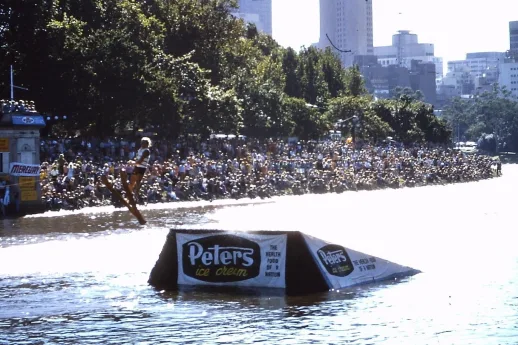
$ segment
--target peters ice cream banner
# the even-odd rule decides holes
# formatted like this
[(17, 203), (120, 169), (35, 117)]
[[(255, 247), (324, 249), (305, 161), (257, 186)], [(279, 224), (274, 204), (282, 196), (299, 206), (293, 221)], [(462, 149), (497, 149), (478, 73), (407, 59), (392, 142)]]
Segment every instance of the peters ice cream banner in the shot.
[(233, 233), (191, 234), (177, 233), (176, 238), (178, 261), (178, 285), (220, 285), (271, 288), (285, 288), (286, 255), (287, 239), (287, 234), (275, 235), (263, 235), (237, 232)]
[(306, 243), (314, 259), (326, 281), (330, 289), (336, 289), (388, 279), (395, 277), (404, 276), (415, 271), (414, 269), (396, 264), (383, 259), (352, 250), (335, 244), (331, 244), (320, 239), (303, 234)]

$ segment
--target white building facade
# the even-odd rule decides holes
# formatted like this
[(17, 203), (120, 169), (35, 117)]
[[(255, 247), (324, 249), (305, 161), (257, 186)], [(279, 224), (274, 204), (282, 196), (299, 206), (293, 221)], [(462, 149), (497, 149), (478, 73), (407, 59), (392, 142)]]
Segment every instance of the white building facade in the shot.
[(501, 52), (477, 52), (475, 53), (468, 53), (466, 56), (466, 60), (470, 69), (472, 74), (476, 77), (484, 77), (496, 70), (498, 70), (500, 64), (504, 63), (505, 59), (505, 53)]
[(448, 73), (443, 78), (441, 86), (446, 87), (450, 87), (455, 90), (454, 95), (458, 96), (466, 94), (473, 94), (475, 87), (475, 79), (471, 73), (468, 67), (464, 64), (454, 64), (453, 66), (448, 63)]
[(466, 60), (457, 60), (448, 62), (448, 72), (453, 72), (457, 70), (462, 69), (468, 68), (470, 73), (475, 77), (484, 77), (490, 73), (491, 73), (499, 68), (499, 65), (505, 61), (505, 53), (499, 52), (478, 52), (474, 53), (466, 53)]
[(272, 0), (239, 0), (238, 3), (239, 7), (234, 13), (235, 16), (241, 18), (246, 22), (255, 24), (258, 30), (271, 36), (273, 31), (272, 28)]
[(504, 87), (511, 92), (513, 96), (518, 98), (518, 62), (510, 62), (506, 63), (500, 64), (499, 69), (499, 79), (498, 77), (499, 86)]
[(427, 43), (419, 43), (417, 34), (413, 34), (406, 30), (401, 30), (392, 36), (392, 45), (386, 46), (374, 47), (374, 55), (378, 56), (378, 61), (382, 66), (397, 65), (401, 67), (411, 68), (411, 60), (418, 60), (424, 62), (434, 63), (436, 67), (436, 84), (440, 86), (443, 76), (443, 58), (434, 56), (434, 45)]
[(344, 67), (352, 66), (356, 55), (373, 55), (373, 27), (372, 0), (320, 0), (320, 37), (318, 45), (319, 49), (324, 49), (333, 45), (340, 50), (349, 52), (340, 52), (336, 50)]
[(443, 80), (443, 85), (456, 85), (457, 90), (463, 94), (470, 93), (478, 93), (489, 90), (494, 83), (499, 82), (500, 66), (505, 63), (505, 53), (499, 52), (477, 52), (473, 53), (468, 53), (465, 60), (448, 61), (448, 71)]

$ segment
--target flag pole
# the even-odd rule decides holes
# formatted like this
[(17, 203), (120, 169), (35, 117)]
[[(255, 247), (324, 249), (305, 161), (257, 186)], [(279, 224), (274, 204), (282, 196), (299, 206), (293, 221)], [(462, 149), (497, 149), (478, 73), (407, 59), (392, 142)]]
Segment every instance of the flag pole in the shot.
[(14, 66), (10, 65), (10, 85), (11, 83), (10, 92), (11, 100), (14, 100), (14, 83), (13, 78), (14, 80), (13, 71), (13, 67)]

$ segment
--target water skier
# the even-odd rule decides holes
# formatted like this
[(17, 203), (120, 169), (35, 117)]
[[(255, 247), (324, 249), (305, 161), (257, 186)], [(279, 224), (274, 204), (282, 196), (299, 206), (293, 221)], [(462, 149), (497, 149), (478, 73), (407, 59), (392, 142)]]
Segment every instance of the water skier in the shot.
[[(138, 197), (138, 193), (141, 185), (141, 181), (143, 177), (146, 172), (149, 165), (150, 155), (151, 140), (147, 137), (143, 137), (141, 140), (141, 146), (138, 151), (134, 161), (130, 161), (129, 164), (133, 163), (134, 167), (129, 186), (130, 190), (133, 192), (134, 196)], [(136, 189), (136, 193), (134, 192)]]

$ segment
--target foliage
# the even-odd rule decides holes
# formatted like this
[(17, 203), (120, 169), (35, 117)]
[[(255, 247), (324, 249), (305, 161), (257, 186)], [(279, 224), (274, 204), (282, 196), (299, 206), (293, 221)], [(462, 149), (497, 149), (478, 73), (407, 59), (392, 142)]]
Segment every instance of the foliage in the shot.
[(402, 97), (403, 96), (407, 96), (413, 99), (420, 101), (424, 101), (424, 95), (421, 90), (414, 91), (412, 88), (408, 87), (402, 87), (398, 86), (390, 92), (392, 98), (396, 98), (397, 99)]
[(298, 98), (290, 97), (285, 99), (284, 106), (285, 104), (285, 112), (290, 115), (290, 119), (294, 126), (292, 132), (292, 133), (305, 140), (310, 139), (317, 139), (323, 136), (327, 130), (331, 128), (330, 122), (325, 119), (316, 108), (307, 106), (305, 100)]
[[(173, 138), (184, 133), (195, 133), (205, 136), (212, 133), (241, 134), (256, 137), (278, 137), (297, 136), (304, 139), (320, 138), (339, 121), (357, 115), (356, 134), (366, 139), (380, 140), (391, 134), (404, 141), (421, 140), (444, 141), (448, 134), (445, 124), (433, 117), (431, 107), (421, 102), (420, 96), (402, 91), (393, 100), (375, 101), (367, 92), (358, 67), (344, 69), (334, 51), (305, 47), (298, 52), (290, 48), (283, 48), (269, 36), (260, 33), (254, 25), (247, 25), (230, 13), (237, 5), (237, 0), (145, 0), (59, 0), (26, 1), (4, 0), (0, 4), (0, 92), (8, 96), (9, 84), (9, 65), (15, 65), (15, 84), (31, 89), (17, 92), (17, 98), (33, 99), (43, 113), (67, 115), (70, 120), (64, 125), (69, 131), (98, 136), (107, 136), (122, 131), (152, 128), (159, 136)], [(342, 122), (346, 131), (352, 130), (350, 120)]]
[(367, 94), (367, 90), (366, 89), (364, 80), (357, 65), (355, 65), (346, 71), (346, 75), (344, 76), (345, 82), (345, 91), (347, 95), (354, 96), (359, 96)]
[(406, 143), (421, 142), (426, 141), (440, 143), (447, 143), (450, 139), (451, 133), (446, 122), (437, 118), (433, 113), (433, 108), (429, 105), (412, 97), (415, 95), (401, 94), (399, 98), (375, 100), (371, 96), (366, 94), (362, 78), (357, 69), (353, 68), (347, 71), (347, 78), (345, 95), (331, 100), (326, 114), (332, 123), (342, 123), (341, 129), (352, 132), (353, 119), (356, 115), (358, 127), (355, 132), (359, 136), (372, 141), (384, 140), (389, 136), (394, 136), (396, 140)]
[[(458, 98), (454, 99), (444, 111), (444, 117), (451, 125), (455, 132), (456, 139), (460, 141), (476, 141), (491, 134), (494, 135), (494, 139), (501, 144), (506, 143), (508, 148), (514, 150), (518, 150), (518, 102), (512, 98), (511, 93), (495, 84), (492, 90), (477, 95), (470, 99), (462, 99)], [(492, 146), (496, 148), (496, 144)]]

